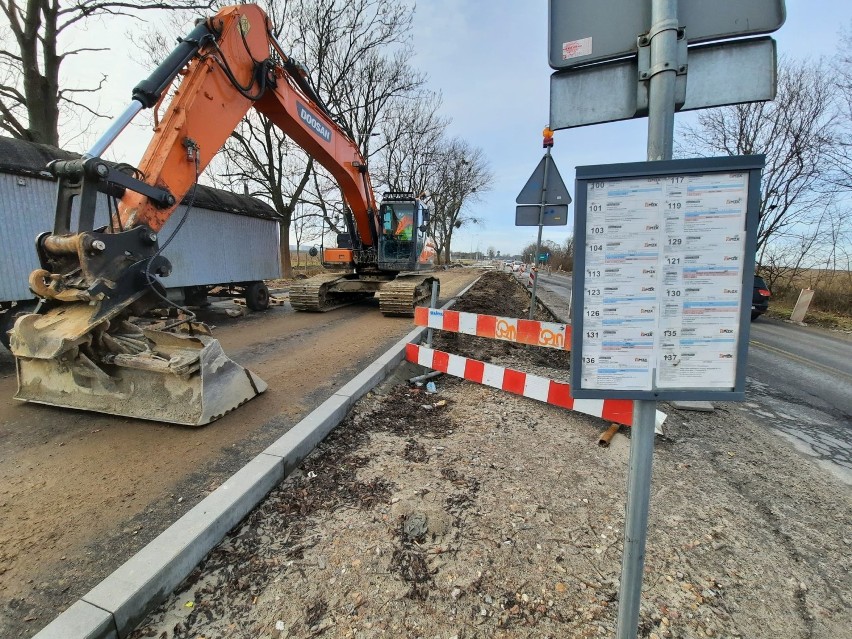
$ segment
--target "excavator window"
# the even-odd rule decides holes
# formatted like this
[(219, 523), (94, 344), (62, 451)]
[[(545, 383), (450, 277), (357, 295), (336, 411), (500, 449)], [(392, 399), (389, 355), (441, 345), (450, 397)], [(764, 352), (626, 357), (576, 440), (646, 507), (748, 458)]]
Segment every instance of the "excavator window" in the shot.
[(395, 204), (384, 204), (382, 207), (382, 219), (384, 235), (391, 237), (398, 240), (411, 240), (413, 236), (414, 222), (414, 208), (412, 204), (404, 203), (397, 203)]

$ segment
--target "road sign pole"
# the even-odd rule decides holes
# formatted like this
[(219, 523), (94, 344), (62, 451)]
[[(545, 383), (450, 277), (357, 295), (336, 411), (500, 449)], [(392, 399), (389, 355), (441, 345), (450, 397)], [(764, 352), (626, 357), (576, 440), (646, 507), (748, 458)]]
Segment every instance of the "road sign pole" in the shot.
[[(656, 402), (652, 400), (636, 400), (634, 406), (629, 462), (628, 484), (621, 580), (619, 591), (619, 604), (616, 639), (637, 639), (647, 533), (655, 428)], [(672, 159), (677, 58), (678, 0), (651, 0), (651, 26), (649, 36), (651, 43), (647, 155), (649, 161)]]
[[(535, 255), (533, 261), (534, 263), (532, 268), (535, 268), (539, 261), (539, 257), (541, 249), (541, 243), (544, 219), (544, 213), (546, 202), (548, 171), (551, 159), (551, 146), (546, 147), (546, 160), (544, 166), (544, 175), (542, 183), (541, 203), (540, 207), (537, 239)], [(529, 315), (529, 320), (535, 319), (534, 318), (538, 280), (537, 270), (533, 279)]]
[(676, 76), (678, 60), (677, 51), (677, 39), (678, 21), (677, 16), (678, 0), (652, 0), (652, 26), (649, 34), (651, 55), (649, 97), (647, 159), (651, 161), (672, 159)]
[(635, 400), (634, 404), (628, 476), (628, 490), (625, 520), (624, 549), (619, 594), (619, 602), (616, 639), (633, 639), (637, 637), (649, 509), (656, 401)]

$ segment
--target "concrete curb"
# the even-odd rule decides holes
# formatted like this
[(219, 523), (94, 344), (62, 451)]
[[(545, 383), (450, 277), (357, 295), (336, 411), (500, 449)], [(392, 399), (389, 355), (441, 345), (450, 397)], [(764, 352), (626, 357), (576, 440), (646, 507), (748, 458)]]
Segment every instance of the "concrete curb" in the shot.
[[(386, 378), (404, 358), (406, 344), (420, 340), (427, 328), (418, 327), (410, 332), (275, 442), (244, 466), (219, 487), (34, 636), (34, 639), (119, 639), (127, 636), (149, 611), (165, 599), (224, 536), (264, 498), (270, 490), (295, 469), (301, 462), (345, 417), (350, 407), (360, 398)], [(448, 308), (476, 283), (477, 279), (441, 308)]]

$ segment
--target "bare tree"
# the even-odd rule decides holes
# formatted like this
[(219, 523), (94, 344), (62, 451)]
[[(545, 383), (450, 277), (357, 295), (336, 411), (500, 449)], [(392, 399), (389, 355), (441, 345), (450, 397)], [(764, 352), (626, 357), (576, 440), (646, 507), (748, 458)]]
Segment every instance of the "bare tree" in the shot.
[(758, 251), (773, 238), (798, 225), (810, 225), (815, 223), (833, 191), (832, 185), (826, 179), (829, 162), (836, 147), (837, 119), (835, 105), (836, 89), (824, 64), (817, 62), (797, 62), (787, 59), (779, 64), (778, 91), (774, 102), (744, 104), (702, 111), (696, 124), (679, 128), (678, 155), (683, 156), (726, 154), (731, 155), (764, 154), (767, 158), (763, 174), (758, 235)]
[(852, 20), (841, 34), (837, 52), (832, 62), (832, 70), (837, 82), (838, 94), (838, 109), (839, 123), (833, 167), (836, 178), (835, 182), (845, 191), (852, 191), (852, 52)]
[(480, 219), (470, 213), (465, 207), (490, 188), (493, 178), (482, 151), (459, 138), (447, 140), (446, 135), (449, 120), (439, 115), (441, 99), (439, 94), (427, 95), (418, 100), (400, 100), (389, 111), (389, 117), (383, 128), (383, 134), (387, 141), (380, 157), (379, 170), (374, 173), (392, 190), (413, 191), (416, 195), (428, 194), (431, 211), (430, 232), (434, 238), (440, 261), (450, 263), (452, 237), (455, 231), (463, 225), (480, 223)]
[[(322, 215), (311, 212), (301, 205), (294, 213), (292, 220), (293, 236), (296, 243), (296, 267), (301, 266), (301, 247), (307, 244), (313, 244), (320, 240), (324, 229), (324, 224)], [(306, 270), (310, 261), (306, 258), (304, 266)], [(315, 258), (314, 263), (319, 262)]]
[(0, 42), (0, 128), (15, 138), (59, 146), (59, 115), (65, 107), (99, 117), (96, 110), (84, 101), (83, 95), (97, 92), (106, 80), (105, 75), (96, 86), (82, 87), (60, 86), (60, 67), (69, 57), (89, 52), (105, 51), (103, 47), (84, 47), (63, 50), (59, 43), (60, 36), (67, 30), (99, 16), (138, 16), (139, 10), (208, 8), (211, 3), (194, 0), (171, 0), (167, 1), (137, 0), (0, 0), (0, 10), (9, 23), (9, 35)]
[(449, 120), (439, 115), (442, 100), (440, 94), (420, 92), (415, 99), (402, 98), (389, 105), (387, 116), (380, 129), (383, 142), (380, 154), (371, 161), (372, 174), (377, 183), (393, 191), (411, 191), (418, 195), (426, 191), (437, 159), (441, 157), (440, 149), (444, 147), (446, 132)]
[(435, 150), (429, 162), (431, 168), (426, 177), (427, 190), (431, 212), (430, 230), (435, 242), (440, 261), (450, 263), (452, 238), (455, 231), (463, 225), (476, 224), (482, 221), (467, 210), (466, 206), (478, 199), (482, 193), (491, 188), (493, 177), (482, 150), (473, 146), (461, 139), (455, 138)]

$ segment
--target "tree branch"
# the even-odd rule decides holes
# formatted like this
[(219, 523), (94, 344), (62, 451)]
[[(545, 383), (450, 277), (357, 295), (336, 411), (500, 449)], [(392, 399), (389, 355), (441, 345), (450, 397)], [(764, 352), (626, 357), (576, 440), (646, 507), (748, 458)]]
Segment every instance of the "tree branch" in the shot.
[(84, 89), (82, 88), (70, 88), (62, 89), (57, 92), (57, 97), (66, 101), (71, 101), (64, 95), (71, 93), (95, 93), (102, 89), (108, 78), (104, 73), (99, 83), (96, 87)]
[(59, 60), (63, 60), (70, 56), (78, 54), (84, 52), (92, 52), (107, 51), (110, 49), (106, 47), (100, 48), (86, 47), (73, 50), (67, 51), (58, 56)]
[(21, 139), (29, 139), (28, 129), (18, 120), (7, 106), (0, 101), (0, 125), (5, 130), (9, 132), (13, 137)]
[(23, 59), (19, 56), (7, 50), (0, 49), (0, 55), (11, 59), (19, 63), (23, 63)]
[(58, 34), (68, 27), (80, 21), (96, 15), (121, 15), (139, 19), (132, 11), (139, 11), (157, 9), (163, 9), (210, 10), (214, 3), (213, 0), (206, 2), (183, 2), (175, 0), (168, 2), (148, 2), (144, 4), (137, 2), (124, 2), (116, 0), (93, 1), (87, 0), (77, 0), (74, 5), (60, 9), (57, 13), (57, 17), (69, 15), (71, 16), (57, 27)]
[(14, 100), (22, 105), (26, 103), (26, 98), (17, 88), (10, 85), (0, 85), (0, 95), (5, 96)]

